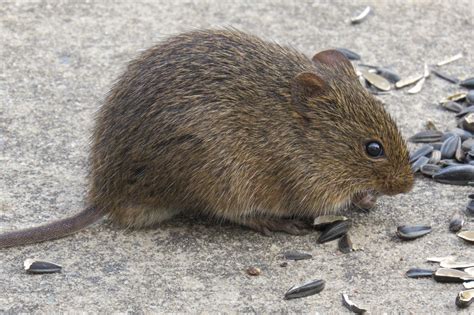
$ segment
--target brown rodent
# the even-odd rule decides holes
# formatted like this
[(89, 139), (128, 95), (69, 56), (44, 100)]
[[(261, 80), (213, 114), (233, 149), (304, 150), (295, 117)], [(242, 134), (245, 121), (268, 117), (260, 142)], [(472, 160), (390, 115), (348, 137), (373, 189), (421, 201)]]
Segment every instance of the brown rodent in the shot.
[(115, 222), (125, 227), (140, 228), (156, 224), (182, 211), (200, 211), (217, 218), (224, 219), (267, 233), (272, 230), (298, 233), (299, 225), (285, 218), (313, 217), (346, 207), (353, 201), (367, 202), (375, 194), (392, 195), (409, 191), (414, 183), (407, 148), (394, 122), (379, 102), (361, 86), (350, 62), (339, 52), (330, 50), (318, 53), (311, 59), (296, 51), (235, 30), (201, 30), (175, 36), (147, 50), (131, 63), (113, 87), (97, 115), (90, 158), (90, 185), (87, 202), (88, 208), (76, 215), (47, 225), (0, 235), (0, 248), (37, 242), (61, 237), (76, 231), (107, 215)]

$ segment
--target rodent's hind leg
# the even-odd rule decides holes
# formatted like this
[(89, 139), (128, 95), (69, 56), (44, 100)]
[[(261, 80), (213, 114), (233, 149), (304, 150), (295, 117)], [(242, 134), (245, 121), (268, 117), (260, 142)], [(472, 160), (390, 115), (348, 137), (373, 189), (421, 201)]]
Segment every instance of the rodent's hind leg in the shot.
[(111, 213), (112, 220), (120, 225), (130, 228), (140, 228), (151, 227), (171, 218), (176, 215), (182, 211), (182, 209), (173, 209), (154, 207), (146, 205), (135, 205), (124, 208), (117, 209)]
[(284, 232), (293, 235), (304, 235), (310, 233), (310, 224), (302, 220), (296, 219), (281, 218), (269, 217), (264, 217), (260, 218), (251, 218), (240, 220), (232, 220), (239, 224), (247, 227), (261, 233), (266, 236), (271, 236), (273, 232)]

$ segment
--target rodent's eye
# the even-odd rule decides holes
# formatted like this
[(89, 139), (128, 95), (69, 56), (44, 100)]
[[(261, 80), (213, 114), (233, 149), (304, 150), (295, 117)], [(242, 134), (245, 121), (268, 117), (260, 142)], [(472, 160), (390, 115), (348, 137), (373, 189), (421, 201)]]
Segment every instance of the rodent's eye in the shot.
[(377, 141), (368, 141), (366, 145), (366, 152), (370, 157), (377, 158), (384, 156), (384, 150), (382, 144)]

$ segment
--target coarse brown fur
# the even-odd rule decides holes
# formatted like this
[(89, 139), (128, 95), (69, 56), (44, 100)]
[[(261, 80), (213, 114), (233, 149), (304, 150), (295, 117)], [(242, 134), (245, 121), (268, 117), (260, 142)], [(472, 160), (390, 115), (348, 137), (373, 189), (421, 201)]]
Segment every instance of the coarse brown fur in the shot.
[[(97, 115), (90, 158), (91, 171), (88, 204), (108, 215), (115, 222), (126, 227), (140, 228), (158, 223), (181, 211), (201, 211), (220, 219), (225, 219), (263, 231), (284, 229), (278, 222), (285, 217), (312, 217), (345, 207), (353, 200), (371, 191), (391, 195), (408, 191), (414, 181), (409, 164), (407, 148), (395, 124), (379, 102), (360, 85), (349, 61), (335, 51), (322, 52), (311, 59), (296, 51), (235, 30), (201, 30), (175, 36), (149, 49), (131, 63), (112, 89)], [(365, 150), (366, 141), (376, 139), (383, 145), (387, 157), (376, 159), (368, 157)]]

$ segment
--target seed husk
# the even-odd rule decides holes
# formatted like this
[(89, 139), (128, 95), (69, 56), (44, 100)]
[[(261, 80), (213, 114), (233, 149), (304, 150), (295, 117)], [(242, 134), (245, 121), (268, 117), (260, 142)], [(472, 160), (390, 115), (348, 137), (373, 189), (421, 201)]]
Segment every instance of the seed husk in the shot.
[(420, 156), (413, 164), (412, 162), (411, 168), (413, 172), (414, 173), (418, 172), (424, 165), (428, 164), (428, 163), (430, 159), (424, 156)]
[(461, 140), (459, 136), (455, 135), (454, 135), (445, 140), (440, 150), (441, 152), (441, 158), (444, 159), (449, 159), (453, 158), (456, 151), (461, 145)]
[(420, 172), (424, 175), (431, 177), (437, 172), (441, 169), (441, 166), (433, 164), (425, 164), (420, 168)]
[(339, 237), (338, 246), (339, 250), (343, 253), (348, 253), (352, 251), (353, 251), (353, 245), (351, 240), (349, 236), (349, 234), (344, 234), (340, 239)]
[(411, 225), (413, 226), (406, 225), (402, 225), (397, 228), (397, 234), (400, 239), (405, 240), (410, 240), (418, 238), (427, 234), (431, 232), (432, 230), (430, 226), (426, 225)]
[(460, 82), (459, 85), (468, 89), (474, 89), (474, 77), (472, 77), (467, 79), (466, 79)]
[(400, 81), (401, 77), (395, 72), (389, 69), (381, 67), (377, 67), (376, 69), (376, 73), (381, 76), (388, 80), (389, 82), (394, 84), (399, 81)]
[(465, 130), (469, 131), (470, 132), (474, 132), (474, 113), (469, 113), (462, 117), (462, 118), (460, 122), (461, 127)]
[(246, 269), (246, 273), (251, 276), (257, 276), (261, 274), (261, 269), (257, 267), (251, 266)]
[(474, 267), (467, 267), (469, 268), (465, 268), (463, 271), (467, 273), (472, 276), (474, 276)]
[(459, 53), (455, 55), (447, 58), (441, 61), (436, 64), (438, 66), (442, 66), (455, 61), (462, 58), (463, 57), (462, 53)]
[(440, 141), (443, 135), (443, 133), (439, 131), (435, 130), (425, 130), (417, 133), (407, 140), (413, 143), (431, 143)]
[(294, 251), (287, 251), (282, 254), (285, 259), (290, 260), (296, 260), (294, 261), (310, 259), (313, 257), (311, 254), (302, 252)]
[(461, 282), (470, 281), (474, 280), (474, 277), (471, 276), (465, 272), (460, 270), (447, 268), (438, 268), (433, 275), (434, 279), (438, 282)]
[(413, 75), (400, 80), (395, 83), (395, 87), (398, 89), (415, 83), (424, 78), (424, 75), (422, 74), (418, 75)]
[(45, 261), (41, 261), (29, 258), (24, 261), (24, 269), (25, 269), (27, 273), (37, 274), (56, 273), (61, 271), (62, 268), (63, 267), (57, 264)]
[(348, 220), (348, 218), (344, 216), (338, 215), (326, 215), (322, 216), (316, 217), (313, 223), (313, 224), (315, 228), (324, 228), (331, 224), (335, 223), (335, 222)]
[(466, 281), (468, 282), (463, 282), (463, 286), (467, 289), (474, 289), (474, 281)]
[(443, 103), (440, 105), (446, 110), (454, 112), (459, 114), (464, 108), (462, 105), (456, 102), (451, 101), (447, 101), (449, 102)]
[(391, 87), (390, 82), (378, 74), (372, 73), (366, 70), (362, 70), (361, 72), (364, 77), (367, 81), (378, 89), (384, 91), (389, 91)]
[(417, 268), (411, 268), (406, 272), (406, 276), (410, 278), (417, 278), (428, 277), (432, 277), (432, 276), (434, 272), (433, 270)]
[(471, 243), (474, 243), (474, 231), (462, 231), (457, 234), (457, 236)]
[(450, 101), (463, 101), (466, 97), (467, 93), (465, 92), (457, 92), (457, 93), (450, 95), (444, 99), (440, 101), (440, 103), (444, 103)]
[(462, 269), (472, 267), (474, 266), (474, 262), (470, 262), (454, 261), (446, 261), (448, 260), (440, 262), (440, 266), (441, 268), (458, 269)]
[(431, 156), (428, 163), (433, 164), (438, 164), (441, 159), (441, 152), (438, 150), (434, 150), (431, 154)]
[(362, 57), (358, 54), (348, 49), (344, 48), (337, 48), (335, 49), (344, 55), (344, 56), (350, 60), (360, 60), (361, 58)]
[(474, 181), (474, 165), (453, 165), (441, 169), (440, 171), (433, 175), (433, 179), (438, 182), (447, 184), (458, 185), (473, 185)]
[(457, 84), (459, 81), (460, 80), (454, 77), (450, 76), (449, 76), (436, 70), (432, 69), (431, 68), (431, 72), (435, 74), (436, 76), (445, 80), (452, 83)]
[(441, 263), (443, 261), (453, 261), (457, 258), (455, 256), (449, 255), (451, 256), (435, 257), (428, 257), (426, 260), (429, 262)]
[(422, 156), (426, 156), (432, 152), (434, 147), (428, 144), (426, 144), (422, 146), (417, 150), (411, 154), (410, 153), (410, 158), (409, 162), (412, 163), (414, 162)]
[(439, 165), (444, 166), (442, 167), (453, 166), (462, 166), (463, 164), (453, 159), (443, 159), (439, 161)]
[(464, 224), (465, 220), (464, 221), (464, 217), (461, 213), (457, 212), (451, 217), (451, 218), (449, 222), (449, 230), (452, 232), (456, 232), (460, 231)]
[(352, 24), (356, 24), (360, 23), (364, 20), (365, 20), (367, 16), (368, 16), (371, 11), (371, 7), (369, 6), (367, 6), (362, 12), (355, 16), (351, 18), (351, 22)]
[(420, 92), (426, 80), (430, 73), (427, 64), (425, 64), (424, 67), (424, 72), (423, 76), (412, 88), (407, 91), (410, 94), (415, 94)]
[(342, 296), (342, 302), (345, 307), (352, 312), (358, 314), (362, 314), (368, 311), (364, 308), (358, 306), (353, 302), (350, 300), (347, 294), (343, 293)]
[(465, 308), (469, 306), (474, 300), (474, 289), (467, 289), (469, 290), (460, 291), (457, 296), (455, 302), (457, 307), (458, 306), (460, 308)]
[(426, 124), (425, 122), (425, 129), (428, 130), (433, 130), (437, 131), (438, 129), (434, 123), (434, 122), (430, 120), (427, 120)]
[(312, 295), (319, 293), (324, 289), (325, 285), (325, 281), (320, 279), (318, 280), (313, 280), (302, 284), (298, 286), (294, 286), (289, 289), (285, 294), (284, 298), (287, 300), (292, 299), (304, 297)]
[(318, 243), (322, 244), (336, 239), (342, 236), (347, 233), (350, 228), (351, 224), (351, 220), (346, 220), (342, 221), (338, 221), (332, 224), (325, 229), (321, 234), (318, 239)]

